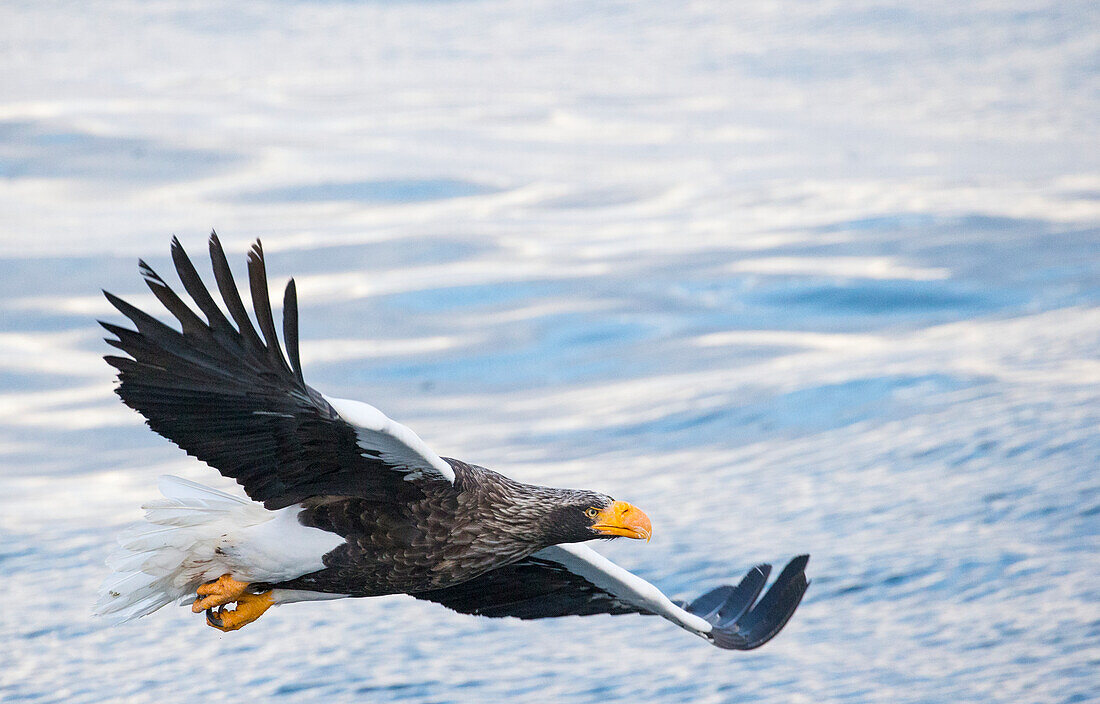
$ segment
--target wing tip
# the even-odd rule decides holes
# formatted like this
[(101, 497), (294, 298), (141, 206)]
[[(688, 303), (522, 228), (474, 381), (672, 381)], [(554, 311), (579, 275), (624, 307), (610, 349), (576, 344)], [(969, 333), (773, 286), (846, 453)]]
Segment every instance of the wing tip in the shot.
[(248, 263), (250, 266), (257, 265), (264, 269), (265, 269), (265, 264), (264, 253), (261, 240), (258, 238), (250, 245), (247, 257)]
[(723, 649), (750, 650), (760, 647), (775, 637), (788, 623), (807, 591), (810, 581), (806, 577), (804, 571), (810, 556), (804, 553), (791, 559), (760, 600), (756, 601), (763, 587), (763, 582), (754, 585), (751, 595), (739, 588), (749, 583), (758, 571), (766, 576), (760, 565), (751, 569), (725, 604), (713, 609), (703, 618), (712, 624), (712, 629), (705, 635), (713, 645)]
[(149, 264), (142, 259), (138, 259), (138, 266), (139, 272), (148, 285), (152, 286), (154, 284), (167, 288), (167, 284), (155, 271)]

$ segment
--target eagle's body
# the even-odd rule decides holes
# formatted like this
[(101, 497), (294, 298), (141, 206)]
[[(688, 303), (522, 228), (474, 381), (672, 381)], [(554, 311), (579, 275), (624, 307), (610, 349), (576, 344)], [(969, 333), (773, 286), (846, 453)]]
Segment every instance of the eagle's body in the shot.
[(415, 593), (451, 587), (522, 559), (542, 549), (562, 542), (563, 536), (554, 534), (557, 525), (552, 516), (556, 505), (591, 501), (600, 495), (519, 483), (487, 469), (447, 458), (456, 475), (454, 485), (438, 482), (424, 487), (423, 495), (396, 502), (380, 502), (357, 497), (319, 497), (305, 500), (298, 520), (304, 525), (319, 528), (344, 537), (346, 542), (325, 556), (326, 568), (273, 586), (363, 597), (399, 593)]
[(250, 501), (174, 477), (161, 478), (164, 500), (146, 506), (148, 525), (120, 537), (121, 550), (108, 562), (117, 572), (104, 583), (99, 611), (120, 621), (143, 616), (174, 600), (193, 600), (192, 609), (220, 630), (235, 630), (255, 620), (271, 606), (294, 601), (406, 593), (465, 613), (525, 618), (624, 613), (658, 614), (723, 648), (751, 649), (769, 640), (788, 622), (806, 589), (806, 555), (793, 559), (758, 602), (771, 566), (758, 565), (736, 586), (717, 587), (689, 604), (675, 604), (652, 586), (579, 543), (598, 538), (628, 537), (649, 540), (652, 525), (636, 507), (597, 492), (526, 485), (484, 468), (435, 455), (416, 434), (367, 404), (329, 397), (304, 384), (298, 350), (296, 290), (291, 279), (283, 303), (283, 354), (272, 315), (262, 251), (258, 242), (249, 254), (249, 284), (258, 333), (244, 306), (217, 237), (209, 243), (214, 275), (228, 317), (214, 299), (176, 239), (171, 253), (183, 286), (202, 314), (201, 318), (142, 261), (139, 267), (152, 292), (181, 324), (178, 331), (109, 293), (107, 297), (138, 329), (102, 323), (116, 337), (107, 341), (128, 355), (105, 357), (119, 372), (119, 397), (147, 418), (149, 427), (241, 484)]

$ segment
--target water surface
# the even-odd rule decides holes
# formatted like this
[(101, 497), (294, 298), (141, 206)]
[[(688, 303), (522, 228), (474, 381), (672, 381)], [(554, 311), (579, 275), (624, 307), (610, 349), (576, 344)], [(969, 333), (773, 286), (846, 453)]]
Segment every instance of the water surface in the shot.
[[(61, 7), (17, 3), (0, 8), (0, 213), (0, 569), (4, 573), (0, 700), (48, 702), (332, 701), (1079, 702), (1100, 699), (1100, 433), (1100, 154), (1095, 54), (1097, 11), (1087, 2), (1018, 10), (932, 2), (915, 7), (627, 3), (262, 3), (236, 7), (117, 2)], [(219, 634), (179, 607), (112, 629), (89, 615), (115, 533), (136, 519), (164, 472), (218, 484), (218, 475), (156, 436), (114, 397), (97, 318), (119, 322), (99, 288), (154, 306), (135, 269), (140, 256), (167, 277), (172, 233), (200, 260), (209, 228), (217, 227), (239, 272), (251, 238), (263, 237), (274, 286), (297, 277), (306, 379), (323, 392), (367, 400), (413, 428), (439, 453), (487, 465), (522, 480), (599, 489), (643, 506), (656, 526), (650, 545), (608, 543), (599, 549), (680, 599), (738, 577), (753, 564), (810, 552), (811, 590), (785, 632), (752, 654), (722, 652), (663, 621), (633, 615), (533, 622), (471, 618), (404, 597), (285, 606), (238, 633)]]

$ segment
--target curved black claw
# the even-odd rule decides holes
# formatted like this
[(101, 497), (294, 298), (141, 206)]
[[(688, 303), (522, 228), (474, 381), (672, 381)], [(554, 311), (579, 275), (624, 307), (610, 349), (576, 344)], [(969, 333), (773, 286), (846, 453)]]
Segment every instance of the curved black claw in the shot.
[(217, 627), (223, 627), (224, 624), (216, 612), (213, 608), (207, 608), (206, 611), (206, 617), (208, 624)]
[(714, 589), (687, 605), (687, 610), (712, 624), (713, 628), (708, 635), (715, 645), (725, 649), (748, 650), (759, 647), (771, 639), (785, 626), (799, 604), (809, 584), (804, 571), (809, 559), (809, 555), (801, 555), (790, 561), (761, 599), (753, 605), (763, 588), (770, 570), (770, 565), (759, 565), (751, 570), (736, 587), (726, 586)]

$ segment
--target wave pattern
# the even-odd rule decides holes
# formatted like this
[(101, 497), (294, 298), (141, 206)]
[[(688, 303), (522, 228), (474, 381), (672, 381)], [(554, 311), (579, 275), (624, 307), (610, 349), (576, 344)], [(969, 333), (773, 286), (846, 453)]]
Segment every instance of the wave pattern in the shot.
[[(586, 3), (272, 3), (178, 9), (123, 1), (75, 7), (0, 7), (5, 89), (0, 101), (0, 548), (6, 607), (0, 611), (0, 700), (61, 702), (230, 700), (423, 701), (695, 701), (1077, 702), (1099, 699), (1096, 544), (1100, 533), (1100, 175), (1095, 62), (1080, 34), (1096, 16), (1087, 2), (1021, 13), (932, 1), (903, 10), (848, 4), (833, 6), (639, 3), (597, 10)], [(681, 597), (727, 581), (759, 562), (810, 552), (813, 583), (795, 619), (773, 643), (747, 657), (730, 657), (645, 618), (481, 621), (401, 597), (291, 606), (237, 634), (218, 635), (183, 608), (112, 629), (90, 618), (115, 533), (138, 517), (164, 472), (215, 483), (214, 473), (155, 436), (114, 397), (95, 318), (112, 316), (101, 286), (145, 307), (136, 256), (165, 271), (171, 233), (196, 250), (215, 224), (237, 265), (251, 238), (263, 237), (271, 278), (297, 277), (305, 376), (320, 391), (369, 401), (416, 430), (436, 451), (493, 467), (523, 480), (600, 489), (643, 506), (657, 530), (650, 545), (600, 545), (615, 560)]]

